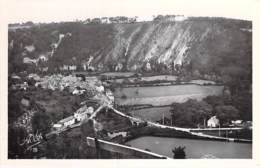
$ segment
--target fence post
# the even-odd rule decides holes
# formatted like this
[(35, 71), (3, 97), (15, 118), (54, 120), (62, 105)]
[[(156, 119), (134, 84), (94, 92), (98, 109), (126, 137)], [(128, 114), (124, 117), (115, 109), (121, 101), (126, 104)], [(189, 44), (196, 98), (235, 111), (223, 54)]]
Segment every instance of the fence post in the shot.
[(96, 156), (98, 160), (100, 157), (100, 150), (99, 143), (97, 138), (95, 138), (95, 142)]

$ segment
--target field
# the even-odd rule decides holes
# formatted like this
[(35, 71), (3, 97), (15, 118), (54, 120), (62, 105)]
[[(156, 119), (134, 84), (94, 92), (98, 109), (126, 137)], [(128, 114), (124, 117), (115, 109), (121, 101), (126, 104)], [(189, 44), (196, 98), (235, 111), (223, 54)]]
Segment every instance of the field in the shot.
[(186, 85), (178, 85), (166, 86), (144, 87), (136, 87), (122, 88), (118, 88), (116, 89), (114, 94), (115, 96), (115, 100), (116, 104), (123, 105), (147, 104), (151, 104), (155, 106), (165, 105), (169, 105), (173, 103), (174, 102), (179, 102), (179, 103), (187, 101), (189, 99), (195, 99), (200, 100), (210, 95), (218, 95), (222, 94), (223, 88), (223, 86), (203, 86), (192, 84), (188, 84)]
[(142, 77), (141, 80), (144, 81), (148, 81), (163, 80), (172, 81), (176, 81), (177, 77), (178, 76), (166, 75), (158, 75), (156, 76)]
[(170, 106), (166, 106), (164, 107), (157, 107), (147, 108), (136, 110), (131, 111), (130, 113), (135, 117), (150, 121), (155, 122), (161, 119), (162, 119), (163, 116), (167, 118), (170, 118), (171, 116), (170, 110)]
[(99, 75), (102, 75), (110, 77), (130, 77), (134, 75), (134, 73), (132, 72), (106, 72)]
[[(140, 81), (150, 82), (155, 81), (176, 81), (177, 77), (176, 76), (168, 75), (159, 75), (155, 76), (148, 76), (142, 77), (138, 79), (137, 77), (131, 77), (127, 78), (128, 81), (134, 83), (137, 78), (139, 82)], [(125, 79), (121, 78), (120, 79), (116, 79), (114, 80), (118, 83), (122, 83)]]

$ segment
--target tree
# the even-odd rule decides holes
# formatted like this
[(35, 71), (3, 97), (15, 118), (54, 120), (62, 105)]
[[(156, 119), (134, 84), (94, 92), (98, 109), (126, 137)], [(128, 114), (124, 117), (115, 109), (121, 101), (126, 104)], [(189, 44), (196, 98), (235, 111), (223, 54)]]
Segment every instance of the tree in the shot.
[(204, 124), (206, 119), (210, 116), (212, 115), (213, 107), (204, 101), (199, 101), (190, 99), (190, 100), (187, 101), (183, 103), (173, 103), (171, 108), (172, 118), (174, 125), (182, 127), (197, 127), (198, 124)]
[(220, 105), (215, 108), (217, 118), (220, 120), (220, 124), (223, 125), (224, 123), (228, 123), (232, 120), (237, 119), (239, 115), (239, 111), (233, 106), (229, 105)]
[(20, 103), (17, 97), (19, 96), (16, 95), (11, 93), (10, 95), (9, 93), (8, 100), (8, 118), (9, 122), (16, 120), (17, 118), (23, 114), (23, 111), (21, 107), (20, 108)]
[(207, 96), (207, 97), (203, 99), (205, 101), (213, 107), (213, 108), (220, 105), (224, 105), (224, 102), (222, 97), (221, 96), (217, 96), (213, 95), (211, 96)]
[(173, 158), (176, 159), (185, 159), (186, 158), (186, 154), (184, 148), (185, 150), (185, 145), (184, 147), (178, 146), (180, 147), (175, 147), (172, 151), (174, 155)]
[(20, 158), (24, 157), (24, 155), (25, 147), (20, 145), (21, 144), (22, 144), (24, 139), (26, 138), (27, 134), (26, 130), (25, 129), (21, 127), (15, 128), (9, 127), (8, 130), (8, 140), (9, 138), (8, 145), (8, 158), (12, 158), (12, 159), (16, 158)]
[(32, 118), (32, 124), (33, 132), (36, 132), (38, 130), (39, 133), (41, 133), (45, 134), (49, 132), (51, 128), (51, 122), (52, 124), (51, 117), (45, 112), (36, 112)]
[(82, 134), (86, 137), (86, 136), (93, 137), (94, 137), (95, 133), (94, 127), (94, 123), (93, 120), (87, 120), (86, 122), (81, 125), (81, 130)]

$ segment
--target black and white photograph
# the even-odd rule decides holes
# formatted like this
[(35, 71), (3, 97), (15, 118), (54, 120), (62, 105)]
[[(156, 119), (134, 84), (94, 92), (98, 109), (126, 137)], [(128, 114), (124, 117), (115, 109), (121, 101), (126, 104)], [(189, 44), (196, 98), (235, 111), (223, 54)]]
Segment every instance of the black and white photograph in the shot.
[[(253, 19), (249, 9), (254, 1), (232, 0), (233, 8), (229, 13), (228, 11), (232, 6), (230, 2), (220, 1), (195, 1), (123, 0), (99, 1), (93, 2), (80, 0), (76, 1), (51, 0), (12, 0), (7, 9), (14, 12), (8, 16), (6, 72), (7, 80), (7, 112), (7, 160), (38, 159), (192, 159), (253, 159), (253, 132), (254, 128), (253, 117), (253, 53)], [(212, 8), (200, 6), (204, 3)]]

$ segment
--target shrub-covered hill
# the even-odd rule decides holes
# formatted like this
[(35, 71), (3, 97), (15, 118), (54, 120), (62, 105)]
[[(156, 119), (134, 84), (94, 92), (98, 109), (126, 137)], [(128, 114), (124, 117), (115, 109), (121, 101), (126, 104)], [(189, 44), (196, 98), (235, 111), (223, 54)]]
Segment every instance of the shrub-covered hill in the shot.
[[(103, 24), (85, 24), (82, 22), (71, 22), (55, 23), (35, 25), (29, 28), (23, 29), (9, 29), (9, 49), (9, 72), (17, 72), (25, 70), (32, 71), (39, 69), (39, 67), (48, 67), (49, 72), (60, 70), (65, 65), (75, 65), (77, 70), (89, 69), (97, 71), (152, 71), (160, 73), (167, 72), (170, 70), (176, 71), (182, 69), (187, 73), (196, 74), (237, 75), (242, 73), (243, 78), (251, 78), (252, 52), (252, 22), (248, 21), (227, 19), (223, 18), (198, 18), (194, 17), (181, 21), (174, 21), (167, 19), (156, 21), (135, 23)], [(48, 58), (47, 62), (43, 57)]]

